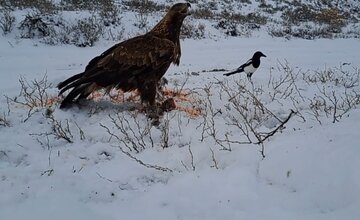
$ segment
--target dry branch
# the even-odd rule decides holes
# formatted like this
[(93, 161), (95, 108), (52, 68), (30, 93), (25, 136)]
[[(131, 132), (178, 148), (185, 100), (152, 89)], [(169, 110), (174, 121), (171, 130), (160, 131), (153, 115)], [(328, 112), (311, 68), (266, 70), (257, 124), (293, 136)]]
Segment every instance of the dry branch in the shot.
[(272, 136), (280, 130), (284, 128), (286, 123), (289, 121), (292, 116), (296, 114), (296, 112), (292, 110), (291, 111), (288, 116), (284, 121), (282, 121), (280, 125), (279, 125), (273, 130), (272, 131), (265, 134), (262, 134), (260, 140), (254, 144), (260, 144), (265, 143), (263, 142)]

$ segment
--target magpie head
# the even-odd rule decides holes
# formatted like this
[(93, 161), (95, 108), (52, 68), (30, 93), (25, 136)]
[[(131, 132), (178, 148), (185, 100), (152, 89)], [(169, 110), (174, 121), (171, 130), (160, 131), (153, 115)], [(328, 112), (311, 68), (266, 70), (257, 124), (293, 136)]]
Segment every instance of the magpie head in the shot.
[(263, 52), (258, 51), (254, 53), (253, 57), (256, 58), (265, 57), (267, 56), (262, 53)]

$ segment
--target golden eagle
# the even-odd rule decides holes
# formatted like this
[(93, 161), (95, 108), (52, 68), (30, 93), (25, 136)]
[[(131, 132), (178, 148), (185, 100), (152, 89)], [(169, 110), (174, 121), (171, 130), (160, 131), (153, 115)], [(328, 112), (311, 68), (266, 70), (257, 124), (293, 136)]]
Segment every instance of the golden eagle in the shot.
[(162, 20), (150, 31), (146, 34), (129, 39), (115, 45), (90, 61), (83, 72), (75, 75), (58, 84), (58, 89), (60, 89), (59, 95), (63, 94), (66, 90), (72, 89), (61, 103), (60, 108), (67, 108), (78, 101), (87, 97), (93, 92), (102, 88), (109, 90), (113, 88), (121, 89), (125, 92), (137, 89), (139, 91), (142, 103), (147, 105), (151, 109), (156, 109), (156, 103), (155, 101), (158, 83), (172, 63), (179, 65), (181, 53), (179, 35), (184, 18), (189, 15), (189, 8), (192, 6), (188, 3), (179, 3), (172, 6)]

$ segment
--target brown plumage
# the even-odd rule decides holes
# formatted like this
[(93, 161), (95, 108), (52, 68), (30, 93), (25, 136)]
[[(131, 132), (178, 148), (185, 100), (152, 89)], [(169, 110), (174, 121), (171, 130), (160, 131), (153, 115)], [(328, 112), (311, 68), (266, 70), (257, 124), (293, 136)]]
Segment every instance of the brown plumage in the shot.
[(70, 106), (71, 104), (87, 97), (94, 91), (103, 88), (109, 89), (114, 88), (121, 89), (125, 92), (137, 89), (139, 91), (142, 102), (152, 107), (155, 107), (155, 101), (157, 86), (159, 81), (166, 72), (171, 63), (179, 65), (181, 53), (179, 37), (182, 24), (184, 19), (189, 13), (190, 4), (186, 3), (179, 3), (172, 6), (163, 19), (150, 31), (143, 35), (129, 39), (115, 45), (100, 55), (92, 59), (86, 67), (84, 72), (75, 75), (60, 83), (57, 88), (60, 89), (59, 95), (63, 94), (66, 90), (72, 89), (62, 102), (59, 108), (65, 108)]

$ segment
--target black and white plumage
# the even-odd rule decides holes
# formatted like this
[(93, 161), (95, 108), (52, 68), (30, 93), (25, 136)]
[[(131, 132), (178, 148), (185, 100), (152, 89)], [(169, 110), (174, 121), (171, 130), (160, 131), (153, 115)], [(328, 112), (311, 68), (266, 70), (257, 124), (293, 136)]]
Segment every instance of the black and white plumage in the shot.
[(263, 57), (267, 57), (262, 52), (258, 51), (254, 53), (253, 57), (239, 67), (235, 70), (231, 72), (224, 74), (225, 76), (229, 76), (234, 74), (244, 72), (246, 73), (249, 80), (251, 80), (251, 77), (256, 70), (257, 70), (260, 65), (260, 58)]

